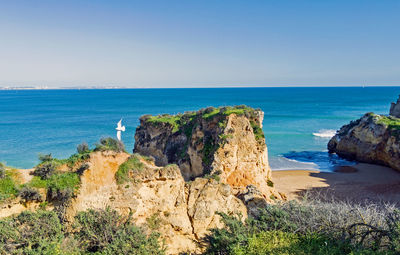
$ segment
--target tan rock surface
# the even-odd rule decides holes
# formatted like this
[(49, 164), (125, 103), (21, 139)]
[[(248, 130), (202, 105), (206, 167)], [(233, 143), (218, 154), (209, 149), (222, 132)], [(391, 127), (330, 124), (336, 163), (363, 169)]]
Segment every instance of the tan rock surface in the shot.
[(195, 251), (199, 249), (197, 243), (207, 233), (209, 228), (221, 226), (217, 212), (233, 213), (238, 212), (246, 216), (246, 206), (232, 194), (230, 186), (211, 179), (197, 178), (190, 183), (185, 183), (178, 167), (173, 165), (158, 167), (144, 160), (145, 167), (143, 171), (132, 176), (133, 181), (118, 185), (114, 177), (119, 165), (123, 163), (130, 155), (123, 153), (107, 153), (97, 152), (92, 154), (89, 163), (90, 167), (83, 174), (81, 178), (81, 187), (78, 195), (72, 202), (67, 211), (67, 218), (71, 220), (76, 213), (91, 208), (104, 208), (108, 206), (126, 215), (132, 212), (132, 219), (139, 225), (151, 227), (147, 220), (152, 217), (159, 223), (156, 230), (160, 232), (168, 247), (168, 253), (173, 254), (186, 251)]

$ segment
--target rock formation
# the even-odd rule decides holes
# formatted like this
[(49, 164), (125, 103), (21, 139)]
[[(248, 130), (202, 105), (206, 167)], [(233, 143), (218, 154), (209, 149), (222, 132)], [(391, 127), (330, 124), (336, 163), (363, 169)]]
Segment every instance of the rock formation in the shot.
[(198, 176), (211, 175), (218, 175), (222, 182), (230, 185), (238, 192), (244, 191), (247, 185), (253, 185), (259, 189), (268, 200), (271, 195), (270, 188), (265, 184), (270, 182), (270, 170), (268, 162), (268, 155), (264, 135), (262, 131), (263, 112), (244, 106), (236, 107), (208, 108), (195, 112), (190, 112), (179, 115), (144, 116), (140, 118), (140, 125), (136, 131), (134, 152), (144, 155), (154, 157), (157, 165), (162, 166), (173, 163), (178, 165), (185, 180), (191, 180)]
[[(217, 212), (234, 213), (239, 213), (247, 218), (247, 210), (243, 202), (232, 194), (231, 186), (219, 182), (211, 178), (198, 178), (186, 184), (177, 165), (168, 165), (164, 167), (158, 167), (152, 162), (138, 155), (129, 156), (127, 153), (97, 152), (90, 155), (89, 168), (81, 175), (81, 187), (78, 196), (72, 200), (67, 210), (67, 217), (71, 221), (76, 213), (90, 208), (102, 209), (110, 207), (125, 215), (131, 214), (136, 224), (155, 230), (161, 233), (167, 245), (169, 254), (175, 254), (188, 251), (199, 251), (198, 243), (208, 232), (208, 228), (222, 227)], [(130, 157), (140, 160), (140, 167), (136, 169), (131, 169), (129, 173), (129, 181), (118, 184), (115, 176), (121, 164)]]
[[(235, 107), (209, 108), (179, 115), (143, 116), (135, 135), (136, 142), (133, 155), (124, 152), (119, 148), (113, 151), (110, 146), (103, 146), (101, 150), (89, 151), (71, 157), (77, 160), (69, 166), (59, 165), (57, 170), (66, 173), (70, 172), (79, 178), (78, 187), (69, 198), (62, 202), (46, 197), (47, 210), (56, 210), (64, 221), (72, 223), (77, 212), (89, 209), (103, 209), (110, 207), (125, 215), (130, 215), (136, 224), (151, 230), (157, 230), (166, 243), (168, 254), (177, 254), (183, 252), (201, 252), (199, 243), (211, 228), (222, 227), (218, 212), (242, 215), (244, 220), (248, 215), (257, 213), (256, 207), (265, 206), (267, 202), (282, 198), (282, 194), (275, 191), (270, 176), (267, 149), (262, 128), (263, 112), (244, 106)], [(14, 200), (12, 205), (0, 207), (0, 217), (30, 208), (20, 205), (19, 200)], [(63, 164), (69, 161), (57, 160)]]
[(388, 113), (392, 116), (399, 118), (400, 118), (400, 95), (396, 103), (391, 102), (390, 113)]
[(342, 127), (332, 139), (328, 142), (328, 149), (330, 153), (335, 153), (344, 158), (352, 160), (357, 160), (362, 162), (379, 164), (388, 166), (400, 171), (400, 119), (395, 117), (378, 115), (371, 113), (367, 113), (361, 118)]

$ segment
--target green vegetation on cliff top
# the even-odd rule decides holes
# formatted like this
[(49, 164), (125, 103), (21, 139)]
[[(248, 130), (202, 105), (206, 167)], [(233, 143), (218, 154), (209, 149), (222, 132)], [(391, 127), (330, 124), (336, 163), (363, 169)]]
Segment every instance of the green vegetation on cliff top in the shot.
[(137, 154), (133, 154), (132, 156), (128, 158), (128, 160), (123, 163), (119, 166), (118, 170), (115, 174), (115, 178), (118, 184), (122, 184), (131, 180), (131, 174), (136, 173), (143, 171), (144, 167), (144, 163), (141, 162), (140, 159), (141, 156)]
[(227, 106), (215, 108), (216, 107), (210, 107), (200, 110), (196, 112), (187, 112), (183, 114), (179, 114), (173, 115), (165, 114), (154, 116), (146, 116), (145, 122), (157, 125), (167, 124), (172, 127), (172, 134), (180, 130), (183, 130), (187, 137), (190, 137), (194, 123), (195, 119), (200, 118), (207, 120), (218, 118), (219, 127), (223, 129), (226, 125), (226, 116), (233, 114), (239, 115), (240, 116), (244, 115), (249, 118), (257, 141), (260, 141), (265, 138), (264, 134), (262, 130), (258, 124), (254, 120), (256, 117), (256, 113), (260, 109), (254, 109), (250, 107), (243, 105), (237, 106)]
[(53, 158), (51, 154), (39, 155), (39, 160), (41, 161), (35, 168), (32, 174), (34, 175), (31, 181), (21, 185), (18, 180), (17, 173), (12, 169), (6, 169), (4, 165), (0, 162), (0, 202), (9, 198), (14, 198), (19, 195), (26, 195), (27, 193), (38, 192), (38, 189), (45, 189), (49, 199), (67, 200), (76, 194), (79, 188), (80, 182), (80, 174), (89, 167), (85, 162), (90, 158), (90, 153), (94, 151), (104, 151), (109, 150), (119, 152), (124, 151), (124, 145), (120, 142), (112, 138), (102, 138), (97, 146), (95, 150), (91, 150), (85, 142), (77, 146), (77, 152), (66, 159), (61, 159)]
[(380, 115), (372, 113), (368, 113), (365, 115), (369, 116), (369, 120), (371, 120), (375, 122), (377, 124), (382, 125), (388, 128), (392, 136), (395, 136), (396, 138), (400, 138), (400, 118), (398, 118), (391, 116)]
[(394, 130), (400, 130), (400, 119), (395, 117), (389, 116), (384, 116), (380, 115), (377, 123), (380, 124), (387, 126), (389, 129)]

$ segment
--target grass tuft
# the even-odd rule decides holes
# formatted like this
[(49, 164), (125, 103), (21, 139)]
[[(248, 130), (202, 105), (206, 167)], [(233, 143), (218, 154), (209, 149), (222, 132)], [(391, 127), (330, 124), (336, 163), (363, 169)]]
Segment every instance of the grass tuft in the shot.
[(143, 171), (144, 167), (144, 165), (140, 160), (141, 156), (137, 154), (134, 154), (130, 157), (129, 157), (127, 161), (120, 165), (118, 170), (115, 175), (116, 180), (118, 184), (123, 184), (131, 180), (131, 179), (130, 175), (133, 173), (137, 173)]

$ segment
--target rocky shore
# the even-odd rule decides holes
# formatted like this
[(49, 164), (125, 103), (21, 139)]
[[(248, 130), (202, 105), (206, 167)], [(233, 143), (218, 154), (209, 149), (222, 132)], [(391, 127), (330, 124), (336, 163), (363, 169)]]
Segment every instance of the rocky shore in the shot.
[(390, 113), (395, 115), (395, 116), (390, 115), (388, 116), (371, 113), (367, 113), (361, 118), (343, 126), (329, 142), (328, 145), (328, 149), (330, 153), (335, 153), (344, 158), (352, 160), (356, 160), (361, 162), (385, 165), (400, 171), (400, 119), (395, 117), (399, 104), (392, 104)]

